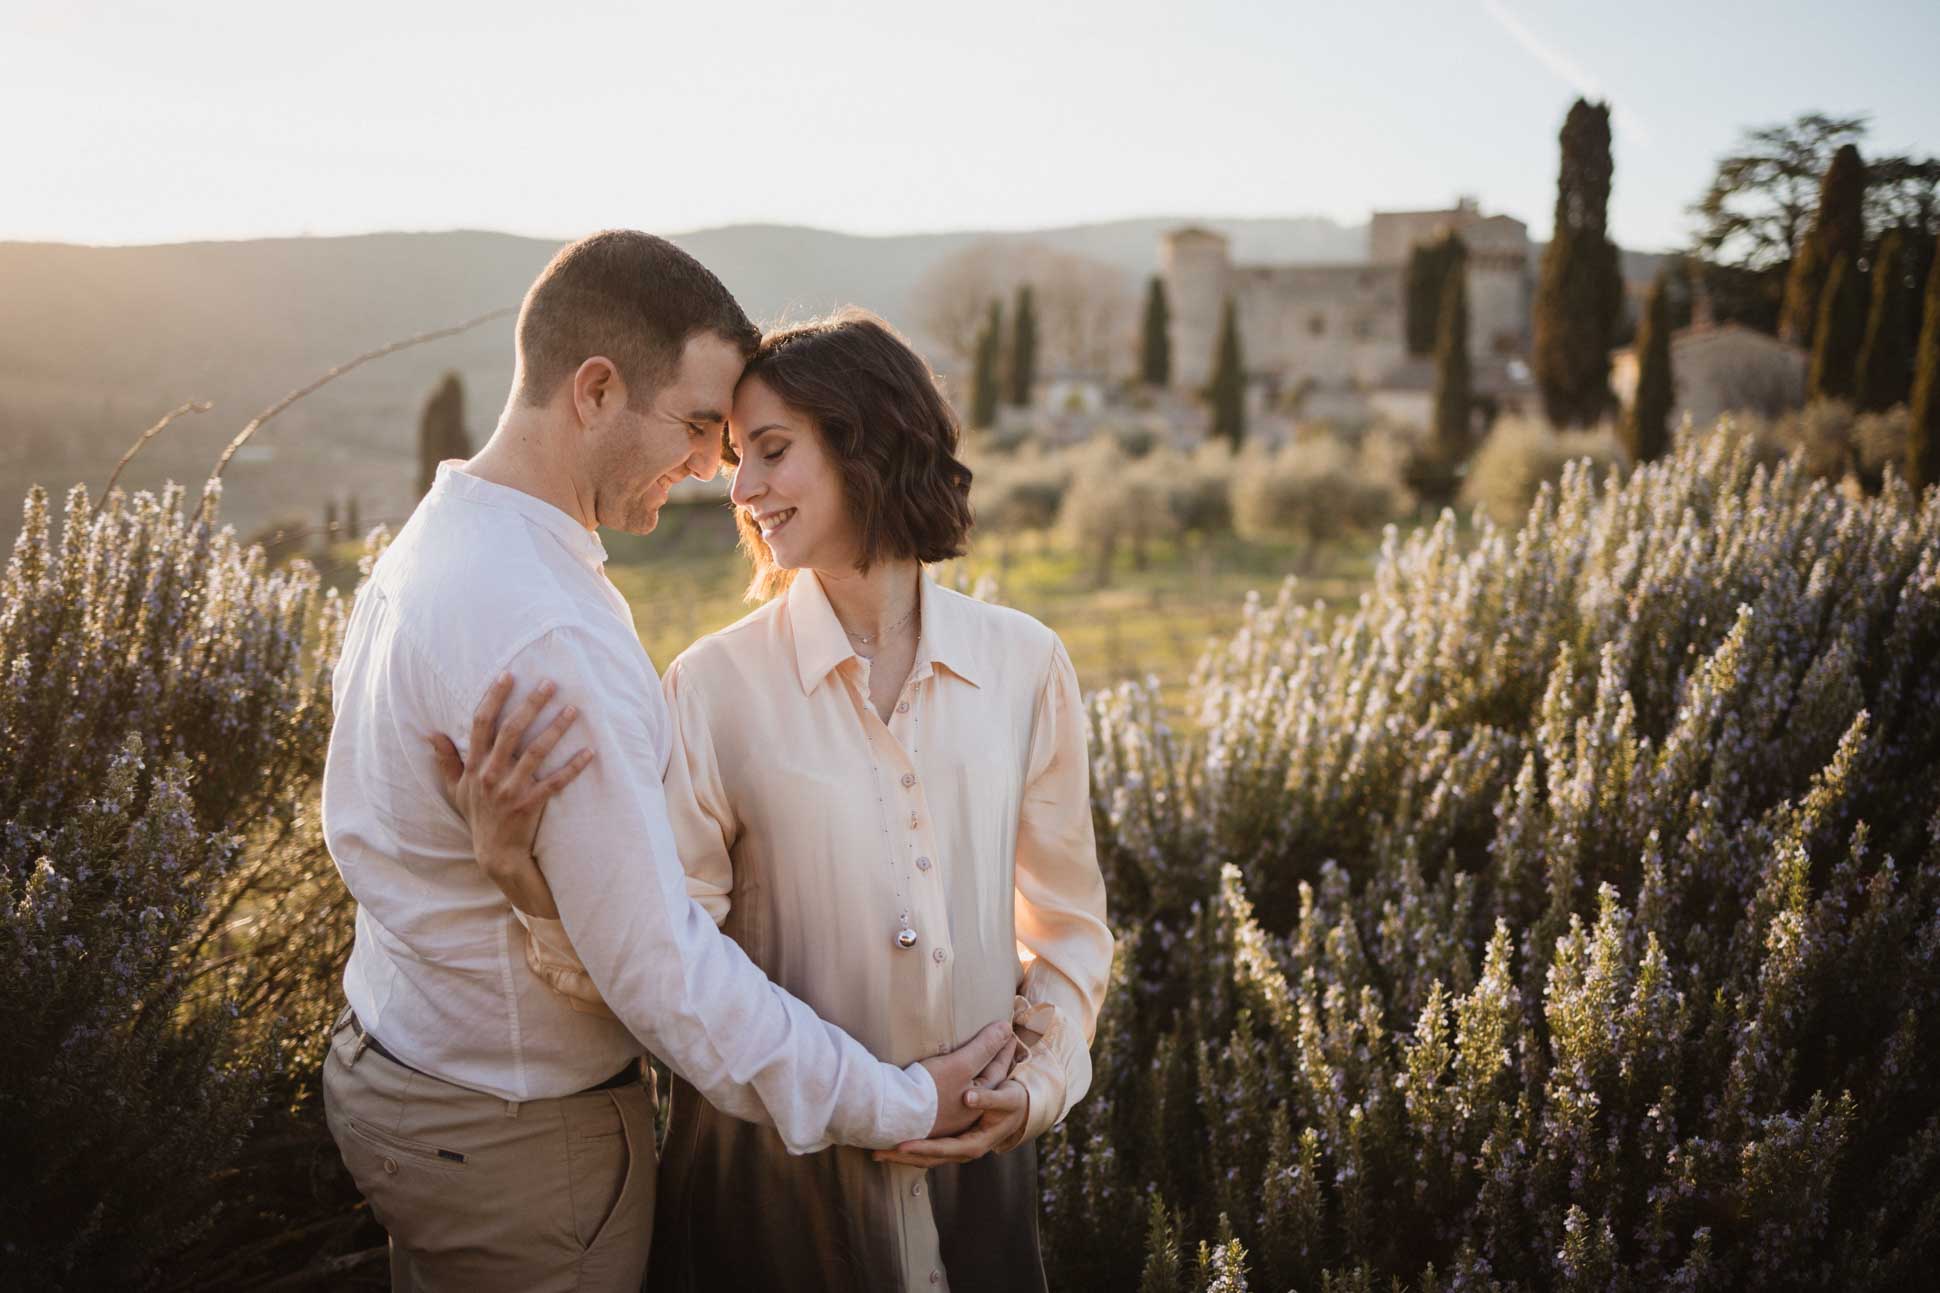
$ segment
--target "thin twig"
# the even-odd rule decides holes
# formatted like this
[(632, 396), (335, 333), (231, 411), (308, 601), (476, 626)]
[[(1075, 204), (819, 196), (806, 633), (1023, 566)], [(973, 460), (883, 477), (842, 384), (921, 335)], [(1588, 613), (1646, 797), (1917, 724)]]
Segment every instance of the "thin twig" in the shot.
[(329, 370), (307, 385), (290, 393), (255, 416), (225, 448), (211, 473), (210, 480), (219, 480), (231, 458), (261, 426), (297, 401), (338, 377), (372, 360), (421, 344), (453, 336), (514, 313), (517, 307), (503, 307), (457, 325), (425, 332), (368, 351)]
[(112, 492), (117, 481), (122, 472), (139, 450), (178, 417), (192, 413), (202, 413), (212, 410), (213, 404), (207, 401), (190, 401), (176, 407), (142, 433), (122, 456), (102, 492), (103, 499)]
[(334, 1283), (342, 1276), (358, 1270), (375, 1266), (389, 1256), (388, 1246), (379, 1246), (348, 1254), (328, 1258), (268, 1283), (257, 1286), (259, 1293), (308, 1288), (321, 1284)]

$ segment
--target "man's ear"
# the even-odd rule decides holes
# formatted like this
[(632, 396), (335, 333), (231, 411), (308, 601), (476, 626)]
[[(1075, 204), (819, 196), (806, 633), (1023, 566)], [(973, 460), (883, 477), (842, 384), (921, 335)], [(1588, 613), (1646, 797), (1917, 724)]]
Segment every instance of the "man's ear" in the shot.
[(585, 359), (572, 376), (571, 391), (573, 404), (581, 425), (591, 425), (609, 415), (613, 409), (624, 407), (626, 399), (625, 384), (612, 361), (597, 355)]

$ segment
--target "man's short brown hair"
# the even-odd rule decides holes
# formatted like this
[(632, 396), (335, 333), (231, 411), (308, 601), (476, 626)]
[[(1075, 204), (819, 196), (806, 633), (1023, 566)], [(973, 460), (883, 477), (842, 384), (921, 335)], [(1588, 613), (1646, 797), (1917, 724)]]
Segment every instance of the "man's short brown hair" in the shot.
[[(845, 500), (858, 529), (861, 570), (884, 558), (910, 558), (927, 564), (962, 555), (973, 519), (969, 501), (972, 472), (956, 457), (960, 427), (928, 364), (881, 318), (852, 306), (829, 317), (767, 333), (743, 374), (743, 381), (759, 378), (791, 409), (812, 418), (839, 475)], [(750, 598), (769, 598), (787, 587), (794, 573), (775, 566), (771, 551), (745, 509), (735, 509), (743, 547), (755, 565)]]
[(519, 314), (516, 336), (519, 374), (518, 400), (527, 406), (543, 406), (588, 357), (603, 356), (615, 364), (629, 391), (629, 403), (658, 389), (671, 377), (689, 337), (710, 332), (740, 347), (744, 355), (754, 353), (761, 336), (720, 280), (691, 256), (664, 239), (634, 230), (605, 230), (562, 247), (529, 288)]

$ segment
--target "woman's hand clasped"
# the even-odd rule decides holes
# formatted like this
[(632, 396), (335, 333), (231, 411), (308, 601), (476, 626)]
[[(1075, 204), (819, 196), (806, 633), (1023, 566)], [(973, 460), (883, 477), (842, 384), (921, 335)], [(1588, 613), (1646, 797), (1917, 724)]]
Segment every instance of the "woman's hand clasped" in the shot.
[(963, 1098), (965, 1104), (980, 1112), (980, 1117), (969, 1129), (953, 1137), (902, 1143), (892, 1150), (876, 1151), (875, 1161), (929, 1168), (950, 1164), (968, 1163), (1014, 1141), (1027, 1123), (1029, 1114), (1029, 1096), (1025, 1087), (1013, 1078), (992, 1089), (980, 1089), (967, 1092)]
[(462, 759), (454, 743), (441, 733), (431, 737), (441, 778), (453, 802), (471, 828), (476, 861), (517, 909), (533, 916), (556, 919), (559, 913), (532, 851), (546, 802), (585, 770), (594, 752), (583, 748), (550, 774), (540, 775), (546, 760), (577, 716), (576, 708), (567, 706), (537, 733), (529, 731), (556, 690), (549, 680), (534, 688), (504, 723), (498, 721), (514, 682), (505, 674), (488, 690), (473, 717), (469, 765)]
[(961, 1104), (969, 1111), (967, 1126), (963, 1118), (947, 1120), (939, 1110), (938, 1130), (960, 1126), (956, 1134), (903, 1143), (890, 1150), (875, 1151), (874, 1160), (927, 1168), (953, 1163), (967, 1163), (1014, 1141), (1029, 1118), (1028, 1090), (1009, 1076), (1019, 1050), (1015, 1038), (1007, 1040), (961, 1097)]

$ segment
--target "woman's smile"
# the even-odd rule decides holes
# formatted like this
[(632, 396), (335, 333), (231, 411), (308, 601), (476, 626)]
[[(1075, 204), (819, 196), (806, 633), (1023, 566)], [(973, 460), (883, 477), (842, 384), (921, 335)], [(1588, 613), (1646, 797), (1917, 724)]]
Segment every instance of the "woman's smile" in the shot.
[(775, 510), (765, 514), (755, 516), (755, 520), (763, 538), (771, 540), (796, 514), (796, 508), (788, 507)]

